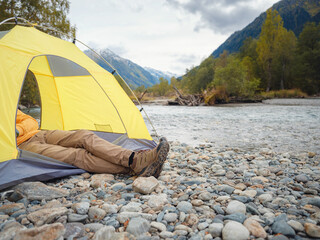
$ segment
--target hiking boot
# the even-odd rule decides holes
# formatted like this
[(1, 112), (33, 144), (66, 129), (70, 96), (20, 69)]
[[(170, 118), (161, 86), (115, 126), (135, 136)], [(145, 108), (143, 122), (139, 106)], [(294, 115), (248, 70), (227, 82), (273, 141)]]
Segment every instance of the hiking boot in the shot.
[(136, 161), (135, 167), (133, 167), (133, 171), (139, 176), (145, 177), (152, 176), (156, 173), (159, 172), (158, 174), (159, 176), (162, 170), (162, 167), (167, 157), (168, 152), (170, 147), (166, 139), (165, 138), (161, 138), (159, 143), (157, 147), (151, 150), (144, 151), (140, 152), (136, 152), (134, 157), (134, 161)]

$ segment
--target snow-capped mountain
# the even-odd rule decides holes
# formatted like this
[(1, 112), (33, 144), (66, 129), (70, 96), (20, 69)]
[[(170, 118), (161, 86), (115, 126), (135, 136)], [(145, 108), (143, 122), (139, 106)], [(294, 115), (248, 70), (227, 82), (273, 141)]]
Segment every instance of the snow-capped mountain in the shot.
[(150, 72), (151, 74), (159, 79), (162, 77), (163, 78), (169, 81), (169, 84), (172, 77), (176, 77), (177, 79), (178, 75), (167, 71), (165, 72), (158, 70), (148, 67), (144, 67), (144, 69)]
[[(161, 71), (150, 68), (144, 68), (133, 62), (127, 59), (121, 57), (110, 50), (106, 48), (101, 50), (96, 50), (106, 61), (110, 63), (132, 88), (135, 88), (139, 86), (144, 85), (145, 87), (149, 87), (159, 83), (159, 78), (162, 77), (170, 81), (170, 74), (162, 73)], [(83, 52), (102, 67), (106, 69), (107, 71), (112, 72), (112, 70), (102, 59), (98, 58), (95, 54), (88, 50)]]

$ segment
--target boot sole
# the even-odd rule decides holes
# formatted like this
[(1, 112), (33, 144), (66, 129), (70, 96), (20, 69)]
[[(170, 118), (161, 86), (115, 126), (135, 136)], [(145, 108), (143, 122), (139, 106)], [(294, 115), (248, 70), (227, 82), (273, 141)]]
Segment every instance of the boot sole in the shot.
[(153, 176), (157, 178), (158, 178), (162, 170), (164, 162), (166, 161), (167, 157), (170, 147), (166, 139), (165, 138), (161, 138), (160, 141), (160, 143), (158, 147), (159, 151), (158, 156), (156, 161), (145, 168), (137, 175), (140, 177), (146, 177)]

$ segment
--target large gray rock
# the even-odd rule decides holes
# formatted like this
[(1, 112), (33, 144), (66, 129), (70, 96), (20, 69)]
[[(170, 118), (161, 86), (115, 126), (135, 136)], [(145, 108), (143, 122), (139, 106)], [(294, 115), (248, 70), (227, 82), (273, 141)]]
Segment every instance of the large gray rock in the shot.
[(13, 239), (13, 238), (16, 234), (18, 232), (27, 228), (23, 226), (17, 222), (14, 221), (10, 223), (5, 225), (6, 226), (1, 225), (0, 239), (7, 240)]
[(117, 219), (120, 223), (123, 223), (133, 218), (141, 217), (149, 221), (153, 220), (152, 219), (152, 215), (150, 214), (134, 212), (123, 212), (118, 214)]
[(212, 199), (212, 194), (206, 191), (204, 192), (203, 192), (200, 194), (199, 194), (198, 198), (204, 201), (208, 201)]
[(123, 206), (120, 210), (120, 212), (141, 212), (142, 210), (141, 206), (140, 208), (141, 204), (142, 203), (133, 202), (129, 202), (128, 204)]
[(287, 222), (283, 220), (278, 220), (280, 221), (275, 221), (275, 223), (273, 223), (272, 228), (271, 228), (274, 234), (282, 234), (289, 237), (293, 237), (295, 236), (295, 232), (293, 228), (288, 224), (287, 223)]
[(151, 195), (147, 203), (150, 207), (151, 208), (155, 211), (162, 209), (165, 204), (168, 203), (168, 196), (165, 194), (160, 194), (158, 195)]
[(104, 226), (96, 232), (93, 238), (93, 240), (132, 240), (136, 239), (134, 236), (126, 232), (118, 233), (115, 232), (115, 228), (111, 226)]
[(287, 222), (295, 231), (302, 232), (304, 231), (304, 229), (303, 225), (299, 222), (294, 220), (291, 220)]
[(69, 196), (69, 191), (67, 190), (48, 186), (40, 182), (26, 182), (18, 185), (14, 187), (14, 190), (24, 196), (30, 201), (37, 200), (43, 200), (43, 199), (47, 201), (52, 199), (65, 197)]
[(234, 201), (231, 201), (228, 205), (226, 210), (227, 214), (240, 213), (245, 214), (246, 212), (246, 208), (245, 204), (244, 204), (241, 202), (236, 200), (232, 200)]
[(208, 231), (212, 236), (213, 237), (220, 237), (222, 233), (223, 225), (222, 223), (213, 223), (209, 225), (209, 229)]
[(320, 227), (314, 224), (310, 223), (305, 223), (305, 230), (308, 236), (315, 238), (320, 238)]
[(182, 212), (189, 213), (192, 209), (193, 207), (191, 203), (186, 201), (183, 201), (179, 202), (177, 206), (178, 210)]
[(155, 190), (155, 189), (159, 184), (158, 180), (154, 177), (152, 176), (150, 177), (139, 177), (133, 182), (132, 186), (134, 191), (137, 192), (144, 194), (149, 194)]
[(68, 212), (67, 208), (63, 207), (59, 207), (61, 208), (54, 208), (42, 209), (31, 213), (27, 215), (28, 220), (29, 220), (35, 224), (36, 226), (40, 226), (46, 224), (51, 223), (56, 219), (61, 216), (66, 214)]
[(114, 180), (114, 175), (112, 174), (94, 174), (91, 178), (90, 185), (94, 188), (104, 187), (105, 184), (110, 181)]
[(5, 214), (11, 215), (16, 212), (20, 210), (25, 209), (25, 207), (23, 203), (12, 203), (10, 204), (6, 204), (1, 206), (0, 208), (0, 212), (4, 213)]
[(150, 224), (149, 221), (148, 221), (143, 218), (140, 217), (136, 218), (132, 218), (129, 222), (127, 226), (127, 227), (126, 231), (132, 234), (137, 237), (141, 235), (146, 232), (148, 232), (150, 228)]
[(168, 222), (175, 222), (177, 220), (178, 216), (176, 213), (168, 213), (164, 215), (164, 220), (166, 220)]
[(90, 231), (95, 232), (99, 231), (100, 229), (104, 227), (104, 225), (100, 223), (88, 223), (90, 224), (85, 224), (85, 228), (88, 228)]
[(225, 226), (222, 231), (222, 236), (224, 240), (245, 240), (249, 239), (249, 234), (250, 236), (248, 229), (245, 227), (240, 223), (233, 221), (229, 221)]
[(36, 239), (40, 239), (53, 240), (59, 239), (64, 236), (65, 230), (64, 226), (60, 223), (55, 223), (53, 224), (47, 225), (47, 224), (40, 227), (22, 230), (17, 233), (14, 238), (16, 240)]
[(90, 207), (89, 211), (88, 212), (89, 219), (96, 220), (101, 220), (105, 217), (106, 213), (103, 209), (96, 207)]
[(110, 240), (114, 239), (115, 232), (115, 228), (111, 226), (105, 226), (101, 228), (95, 233), (93, 240)]
[(65, 231), (64, 236), (63, 234), (64, 239), (79, 238), (84, 237), (85, 233), (86, 233), (84, 225), (81, 223), (67, 223), (65, 226)]

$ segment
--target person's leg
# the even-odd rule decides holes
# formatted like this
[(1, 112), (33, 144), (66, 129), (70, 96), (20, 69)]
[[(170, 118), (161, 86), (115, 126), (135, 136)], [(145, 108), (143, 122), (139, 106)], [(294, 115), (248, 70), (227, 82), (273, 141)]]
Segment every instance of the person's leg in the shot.
[(19, 147), (20, 149), (40, 154), (75, 166), (90, 172), (99, 173), (104, 173), (117, 174), (121, 173), (126, 174), (130, 172), (130, 168), (117, 165), (99, 158), (93, 155), (84, 149), (80, 148), (74, 148), (68, 147), (68, 148), (56, 145), (48, 144), (44, 143), (43, 141), (39, 141), (39, 137), (35, 137), (37, 138), (32, 139), (25, 143), (20, 144)]
[(82, 148), (86, 150), (91, 153), (91, 154), (108, 162), (126, 167), (129, 167), (129, 158), (133, 152), (131, 150), (125, 149), (121, 147), (111, 143), (99, 137), (91, 131), (85, 130), (68, 131), (58, 130), (54, 130), (50, 131), (46, 131), (46, 143), (51, 144), (57, 145), (69, 148), (69, 147), (76, 148)]
[[(136, 174), (140, 175), (148, 168), (150, 171), (158, 165), (160, 168), (159, 162), (163, 163), (166, 159), (169, 149), (169, 144), (165, 138), (162, 139), (156, 148), (150, 150), (135, 152), (132, 151), (113, 144), (99, 137), (92, 132), (87, 130), (68, 131), (56, 130), (51, 131), (47, 131), (45, 135), (45, 139), (46, 143), (63, 146), (63, 147), (82, 148), (89, 152), (93, 155), (108, 162), (126, 167), (130, 167)], [(148, 167), (152, 165), (155, 167)]]

